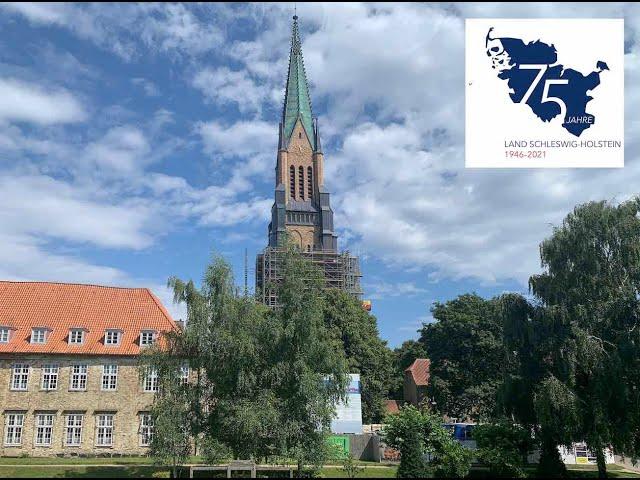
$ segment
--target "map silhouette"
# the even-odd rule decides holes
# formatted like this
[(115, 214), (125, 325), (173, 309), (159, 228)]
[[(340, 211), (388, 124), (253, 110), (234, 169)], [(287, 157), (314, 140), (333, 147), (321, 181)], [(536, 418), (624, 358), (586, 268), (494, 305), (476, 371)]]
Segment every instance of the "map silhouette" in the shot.
[(548, 122), (564, 112), (562, 127), (577, 137), (585, 130), (595, 123), (595, 116), (586, 111), (587, 104), (594, 98), (587, 94), (600, 84), (600, 72), (610, 69), (604, 61), (598, 61), (595, 70), (586, 75), (557, 63), (557, 52), (555, 47), (539, 40), (527, 43), (520, 39), (507, 37), (491, 38), (492, 27), (487, 34), (485, 42), (486, 51), (493, 63), (492, 68), (496, 70), (498, 78), (506, 80), (509, 87), (511, 100), (515, 103), (526, 103), (540, 120)]

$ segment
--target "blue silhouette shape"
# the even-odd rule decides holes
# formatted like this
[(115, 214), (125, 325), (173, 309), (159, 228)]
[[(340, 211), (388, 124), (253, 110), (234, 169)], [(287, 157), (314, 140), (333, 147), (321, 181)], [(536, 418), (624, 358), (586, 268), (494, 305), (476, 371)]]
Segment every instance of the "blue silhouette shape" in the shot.
[[(587, 94), (600, 84), (600, 73), (605, 70), (609, 70), (607, 63), (599, 60), (594, 71), (585, 76), (580, 72), (557, 63), (557, 52), (555, 47), (539, 40), (527, 43), (517, 38), (504, 37), (492, 38), (490, 27), (485, 40), (486, 53), (492, 60), (494, 69), (498, 71), (497, 77), (506, 81), (510, 89), (510, 98), (515, 103), (521, 103), (534, 82), (535, 86), (529, 94), (526, 103), (538, 118), (546, 123), (562, 113), (561, 103), (565, 108), (562, 126), (569, 132), (578, 137), (588, 128), (595, 123), (595, 116), (586, 112), (587, 104), (594, 98)], [(540, 68), (527, 68), (527, 65), (540, 65)], [(537, 78), (542, 70), (542, 75)]]

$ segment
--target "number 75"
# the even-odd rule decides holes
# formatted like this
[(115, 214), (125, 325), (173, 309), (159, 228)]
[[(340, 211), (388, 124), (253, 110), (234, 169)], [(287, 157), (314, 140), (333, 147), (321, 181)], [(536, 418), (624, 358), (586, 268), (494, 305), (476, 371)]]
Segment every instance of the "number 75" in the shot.
[[(568, 84), (569, 81), (565, 79), (547, 79), (545, 81), (541, 101), (541, 103), (553, 102), (560, 106), (561, 118), (564, 118), (566, 114), (566, 106), (562, 99), (548, 95), (550, 86), (553, 85)], [(534, 70), (538, 70), (538, 73), (532, 82), (524, 95), (520, 101), (520, 103), (527, 103), (530, 97), (550, 65), (542, 64), (522, 64), (518, 67), (521, 69)]]

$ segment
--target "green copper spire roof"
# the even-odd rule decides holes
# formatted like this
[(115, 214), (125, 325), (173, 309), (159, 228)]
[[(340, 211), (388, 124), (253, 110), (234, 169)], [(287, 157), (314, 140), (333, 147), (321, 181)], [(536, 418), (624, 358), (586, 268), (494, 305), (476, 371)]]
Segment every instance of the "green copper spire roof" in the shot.
[(307, 135), (311, 142), (312, 146), (315, 151), (315, 143), (312, 116), (312, 112), (311, 103), (302, 54), (297, 20), (298, 16), (294, 14), (293, 21), (291, 46), (288, 72), (282, 121), (284, 133), (284, 145), (288, 144), (298, 118), (300, 118)]

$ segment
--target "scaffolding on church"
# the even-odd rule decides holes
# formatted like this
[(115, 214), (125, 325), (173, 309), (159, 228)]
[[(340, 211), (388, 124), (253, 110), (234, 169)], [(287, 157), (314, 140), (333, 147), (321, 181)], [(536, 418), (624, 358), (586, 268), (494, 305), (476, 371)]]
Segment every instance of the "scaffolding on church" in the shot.
[[(362, 275), (360, 270), (358, 257), (353, 256), (347, 251), (339, 253), (323, 251), (300, 252), (302, 256), (321, 269), (324, 273), (325, 287), (343, 290), (356, 298), (360, 300), (363, 293), (360, 286), (360, 279)], [(273, 307), (277, 306), (277, 296), (271, 285), (277, 284), (283, 277), (280, 271), (281, 261), (281, 256), (284, 251), (282, 248), (268, 247), (256, 257), (256, 295), (265, 305)]]

